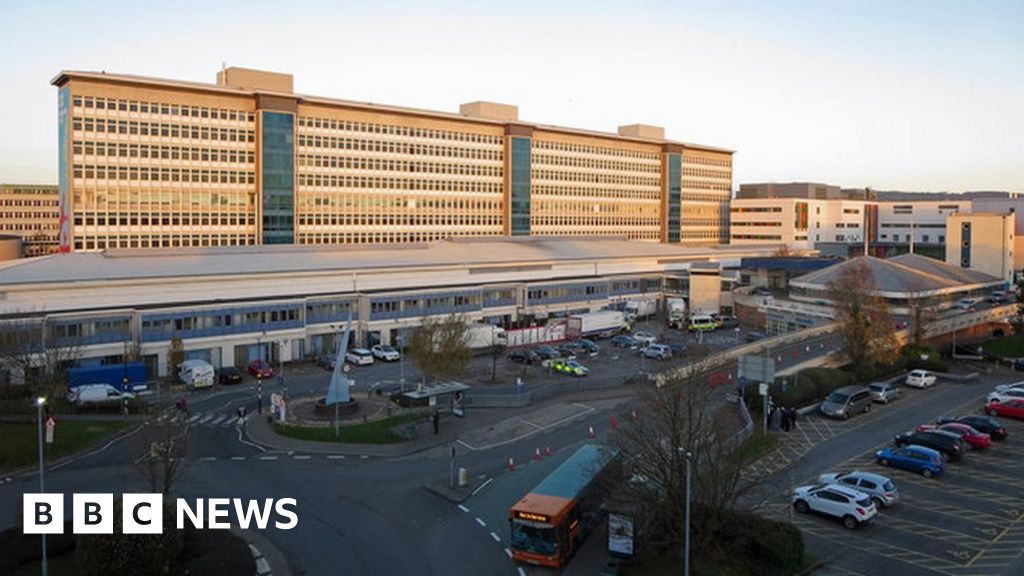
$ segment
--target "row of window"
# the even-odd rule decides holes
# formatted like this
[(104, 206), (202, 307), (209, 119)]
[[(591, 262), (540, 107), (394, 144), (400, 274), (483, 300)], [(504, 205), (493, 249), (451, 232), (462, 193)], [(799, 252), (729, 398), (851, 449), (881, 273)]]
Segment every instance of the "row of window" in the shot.
[(532, 150), (567, 152), (614, 158), (628, 158), (644, 160), (651, 162), (656, 162), (660, 167), (661, 153), (643, 152), (635, 150), (579, 144), (555, 142), (533, 139), (532, 144)]
[(84, 237), (76, 234), (74, 241), (74, 250), (99, 250), (117, 248), (160, 248), (183, 247), (256, 245), (256, 240), (254, 234), (241, 234), (233, 232), (197, 234), (189, 232), (177, 235), (148, 233), (144, 236), (133, 235), (129, 236), (125, 235), (93, 236)]
[(55, 198), (51, 200), (41, 200), (37, 199), (29, 200), (14, 199), (8, 198), (2, 198), (0, 201), (0, 206), (15, 207), (39, 207), (50, 206), (54, 207), (58, 206), (58, 200)]
[(464, 230), (447, 228), (432, 230), (387, 230), (357, 231), (353, 230), (343, 231), (317, 231), (297, 230), (296, 240), (298, 244), (311, 245), (334, 244), (376, 244), (399, 243), (421, 243), (437, 241), (452, 237), (461, 237), (500, 236), (504, 232), (499, 228), (491, 230), (483, 229), (468, 229)]
[(716, 166), (726, 168), (731, 168), (731, 156), (726, 156), (722, 158), (711, 158), (690, 156), (684, 153), (683, 156), (683, 165), (684, 169), (689, 165)]
[(314, 128), (329, 131), (356, 132), (414, 138), (419, 138), (500, 145), (503, 137), (477, 134), (468, 132), (460, 132), (432, 129), (426, 129), (403, 126), (369, 123), (313, 117), (298, 117), (298, 127), (309, 129)]
[(503, 174), (503, 168), (500, 164), (496, 165), (486, 165), (462, 163), (438, 162), (430, 162), (410, 160), (400, 160), (373, 158), (359, 158), (353, 157), (300, 154), (297, 159), (298, 167), (379, 171), (406, 173), (423, 173), (501, 178)]
[(734, 221), (736, 222), (731, 222), (731, 226), (736, 227), (781, 227), (782, 223), (777, 221), (773, 221), (759, 222), (753, 221), (749, 222), (745, 221)]
[(173, 104), (164, 104), (142, 101), (120, 100), (111, 98), (74, 96), (73, 101), (76, 114), (81, 112), (79, 108), (90, 110), (104, 110), (173, 116), (207, 119), (216, 119), (228, 121), (243, 121), (253, 123), (255, 119), (255, 113), (237, 110)]
[(391, 190), (408, 191), (437, 191), (499, 194), (503, 193), (503, 184), (499, 182), (489, 182), (450, 180), (377, 177), (311, 174), (299, 174), (298, 181), (300, 188), (320, 187), (324, 188), (349, 189)]
[(52, 211), (42, 212), (3, 211), (5, 212), (0, 212), (0, 218), (21, 219), (44, 219), (57, 218), (60, 213), (56, 210)]
[(573, 168), (577, 169), (604, 170), (619, 172), (660, 175), (661, 167), (659, 162), (649, 162), (608, 159), (604, 157), (593, 157), (589, 156), (579, 157), (566, 156), (538, 153), (534, 153), (531, 157), (531, 163), (535, 166), (552, 166)]
[(73, 164), (72, 174), (74, 178), (121, 180), (146, 182), (151, 181), (204, 183), (219, 184), (255, 184), (255, 172), (250, 170), (204, 169), (156, 167), (142, 166), (91, 165)]
[(155, 215), (150, 213), (142, 214), (76, 214), (74, 219), (75, 225), (90, 226), (243, 226), (253, 228), (255, 224), (255, 215), (221, 214), (205, 212), (201, 213), (191, 213)]
[(79, 141), (74, 143), (73, 152), (74, 156), (91, 155), (112, 157), (172, 160), (255, 164), (255, 150), (222, 149), (218, 148), (117, 143), (109, 142)]
[(781, 235), (752, 234), (732, 234), (732, 240), (762, 240), (769, 241), (773, 240), (776, 241), (781, 240)]
[(242, 142), (251, 143), (255, 142), (255, 131), (250, 129), (215, 127), (153, 122), (86, 118), (75, 118), (72, 122), (72, 131), (97, 134), (102, 133), (135, 136), (175, 138), (198, 140), (228, 142)]
[(782, 213), (782, 208), (778, 206), (764, 207), (744, 207), (732, 206), (729, 212), (736, 213)]
[(415, 156), (420, 157), (424, 156), (501, 161), (503, 157), (503, 150), (499, 148), (483, 148), (437, 144), (425, 144), (338, 137), (304, 135), (300, 134), (297, 139), (299, 148), (312, 148), (318, 150), (347, 150)]
[(646, 201), (661, 205), (661, 191), (656, 188), (645, 189), (607, 188), (596, 186), (578, 186), (559, 184), (552, 184), (544, 182), (539, 182), (531, 184), (530, 195), (536, 198), (547, 196), (575, 197), (590, 199), (621, 199), (633, 201)]
[(595, 184), (605, 186), (632, 186), (649, 187), (660, 190), (660, 177), (652, 177), (636, 176), (625, 174), (610, 174), (579, 172), (571, 170), (551, 169), (545, 169), (534, 166), (531, 172), (532, 180), (538, 182), (551, 181)]

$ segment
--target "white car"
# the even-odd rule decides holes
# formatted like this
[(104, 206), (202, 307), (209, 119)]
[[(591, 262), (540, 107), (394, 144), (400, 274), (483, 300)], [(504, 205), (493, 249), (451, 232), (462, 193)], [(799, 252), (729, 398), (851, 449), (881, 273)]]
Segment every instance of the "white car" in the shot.
[(632, 337), (636, 340), (643, 346), (654, 344), (657, 342), (657, 337), (651, 333), (639, 331), (632, 334)]
[(132, 393), (126, 393), (121, 391), (112, 385), (106, 384), (88, 384), (69, 389), (68, 400), (78, 406), (82, 406), (88, 404), (110, 403), (119, 402), (125, 399), (131, 399), (136, 396)]
[(956, 301), (955, 308), (962, 310), (969, 310), (973, 308), (976, 304), (978, 300), (971, 298), (966, 298)]
[(1002, 403), (1008, 400), (1017, 399), (1024, 399), (1024, 381), (1011, 384), (997, 386), (994, 391), (989, 394), (987, 398), (987, 404), (996, 403)]
[(400, 360), (400, 354), (398, 350), (388, 345), (377, 344), (371, 347), (371, 352), (374, 358), (384, 360), (390, 362)]
[(936, 376), (927, 370), (914, 369), (908, 374), (905, 381), (905, 385), (912, 387), (923, 389), (932, 386), (936, 385)]
[(345, 361), (351, 364), (360, 365), (370, 365), (374, 363), (374, 357), (370, 350), (362, 348), (356, 348), (348, 351), (345, 356)]
[(854, 529), (865, 523), (870, 522), (877, 514), (877, 509), (869, 494), (838, 484), (816, 484), (795, 488), (792, 499), (794, 508), (797, 512), (804, 513), (813, 512), (839, 519), (847, 529)]

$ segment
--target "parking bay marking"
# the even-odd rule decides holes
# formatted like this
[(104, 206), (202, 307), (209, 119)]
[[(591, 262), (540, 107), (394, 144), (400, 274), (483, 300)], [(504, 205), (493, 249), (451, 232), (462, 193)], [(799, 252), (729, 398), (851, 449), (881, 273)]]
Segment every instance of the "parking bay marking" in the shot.
[(821, 524), (811, 522), (810, 519), (794, 519), (794, 523), (813, 536), (821, 538), (837, 545), (848, 546), (850, 539), (862, 541), (865, 545), (860, 548), (864, 552), (895, 559), (912, 564), (930, 569), (951, 568), (963, 565), (950, 559), (900, 547), (845, 530), (842, 536), (833, 532), (838, 529)]

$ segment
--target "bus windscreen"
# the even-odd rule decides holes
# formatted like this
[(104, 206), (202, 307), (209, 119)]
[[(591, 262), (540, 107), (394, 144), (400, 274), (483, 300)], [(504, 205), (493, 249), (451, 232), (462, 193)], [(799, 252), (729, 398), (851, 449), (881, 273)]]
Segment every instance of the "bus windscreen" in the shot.
[(554, 556), (557, 551), (557, 545), (554, 527), (549, 524), (519, 519), (513, 519), (511, 523), (511, 540), (514, 548), (524, 551), (547, 556)]

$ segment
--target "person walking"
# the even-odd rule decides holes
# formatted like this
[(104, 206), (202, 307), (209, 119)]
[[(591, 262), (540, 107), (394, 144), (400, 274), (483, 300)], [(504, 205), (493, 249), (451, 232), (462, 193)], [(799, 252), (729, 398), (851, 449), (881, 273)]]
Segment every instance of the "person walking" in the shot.
[(797, 427), (798, 412), (796, 408), (790, 408), (790, 417), (789, 417), (791, 429), (795, 431)]
[(439, 425), (440, 415), (438, 410), (434, 408), (434, 410), (430, 417), (433, 428), (434, 434), (436, 436), (439, 432)]
[(783, 431), (789, 433), (791, 426), (790, 413), (788, 407), (781, 407), (781, 422)]
[(782, 414), (778, 407), (773, 407), (770, 413), (769, 422), (770, 430), (776, 432), (780, 430), (781, 426)]

